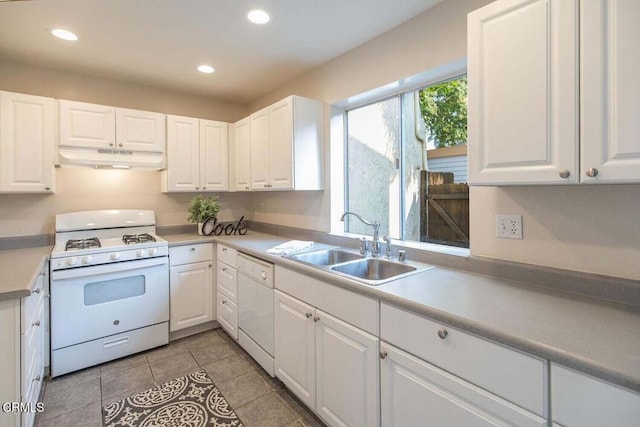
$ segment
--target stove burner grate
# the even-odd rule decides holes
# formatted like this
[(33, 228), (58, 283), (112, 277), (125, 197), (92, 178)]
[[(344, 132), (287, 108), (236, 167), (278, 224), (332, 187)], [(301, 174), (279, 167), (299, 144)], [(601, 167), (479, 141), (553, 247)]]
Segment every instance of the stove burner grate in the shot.
[(151, 242), (155, 242), (156, 240), (153, 236), (148, 233), (143, 233), (141, 234), (135, 234), (123, 235), (122, 240), (126, 245), (133, 244)]
[(72, 239), (68, 240), (65, 244), (65, 251), (73, 250), (88, 249), (97, 248), (101, 247), (100, 240), (96, 237), (92, 237), (85, 239)]

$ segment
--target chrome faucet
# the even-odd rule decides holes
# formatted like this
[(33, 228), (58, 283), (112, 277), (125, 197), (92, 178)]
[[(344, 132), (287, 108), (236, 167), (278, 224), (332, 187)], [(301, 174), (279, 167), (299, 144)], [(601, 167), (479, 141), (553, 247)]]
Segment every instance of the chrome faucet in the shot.
[[(379, 233), (380, 223), (377, 221), (370, 221), (365, 219), (361, 216), (353, 212), (348, 211), (343, 213), (340, 219), (342, 221), (344, 221), (347, 215), (353, 215), (366, 225), (372, 226), (374, 230), (372, 243), (371, 248), (371, 253), (373, 257), (380, 256), (381, 252), (380, 245), (381, 247), (381, 243), (379, 240)], [(366, 243), (364, 247), (366, 251)]]

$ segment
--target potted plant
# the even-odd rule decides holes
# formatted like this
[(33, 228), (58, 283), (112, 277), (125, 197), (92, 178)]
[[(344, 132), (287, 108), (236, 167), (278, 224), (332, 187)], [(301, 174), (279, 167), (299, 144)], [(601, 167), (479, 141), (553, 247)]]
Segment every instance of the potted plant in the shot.
[(206, 198), (201, 195), (198, 195), (192, 198), (188, 206), (188, 211), (189, 215), (188, 220), (190, 222), (194, 222), (198, 224), (198, 234), (203, 235), (202, 227), (204, 222), (211, 217), (216, 217), (221, 207), (218, 196), (211, 196)]

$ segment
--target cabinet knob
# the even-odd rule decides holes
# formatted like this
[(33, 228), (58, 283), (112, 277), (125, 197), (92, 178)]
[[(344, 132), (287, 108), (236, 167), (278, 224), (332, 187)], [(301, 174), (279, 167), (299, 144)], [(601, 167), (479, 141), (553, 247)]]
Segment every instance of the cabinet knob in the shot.
[(201, 188), (204, 190), (206, 190), (206, 187)]
[(222, 268), (222, 272), (226, 272), (227, 270), (227, 268)]
[(212, 264), (209, 264), (208, 267), (211, 268), (212, 268)]
[(388, 352), (386, 351), (381, 351), (379, 354), (381, 359), (385, 359), (388, 355)]
[(109, 146), (114, 146), (114, 143), (109, 143)]
[(45, 187), (46, 192), (47, 191), (50, 191), (52, 189), (49, 187)]
[(267, 279), (267, 275), (265, 271), (262, 271), (261, 273), (261, 277), (264, 281), (265, 280)]
[(33, 379), (34, 382), (39, 382), (41, 378), (39, 374), (38, 376)]
[(34, 326), (39, 327), (41, 323), (39, 319), (38, 321), (35, 322), (31, 325)]
[(123, 144), (121, 143), (120, 142), (119, 147), (123, 147)]
[(598, 171), (596, 168), (589, 168), (586, 170), (586, 174), (587, 176), (592, 178), (597, 176), (599, 172)]
[(559, 176), (564, 179), (569, 178), (570, 176), (570, 171), (568, 170), (563, 170), (559, 172)]
[(312, 313), (308, 312), (305, 314), (305, 315), (307, 319), (311, 318), (312, 317)]
[(264, 188), (267, 188), (269, 186), (266, 184), (264, 184)]
[(246, 186), (245, 189), (246, 190), (248, 191), (250, 188), (251, 187)]
[(199, 187), (195, 187), (196, 190), (199, 190)]
[(194, 247), (190, 248), (190, 251), (195, 251), (196, 249), (197, 248)]
[(448, 335), (448, 331), (446, 329), (442, 329), (437, 332), (439, 339), (445, 339)]
[(33, 293), (38, 294), (42, 291), (40, 290), (42, 289), (38, 288), (34, 290)]
[(226, 300), (222, 300), (222, 303), (223, 305), (226, 304), (227, 301)]
[(227, 250), (226, 246), (225, 248), (224, 246), (222, 249), (223, 252), (226, 252)]
[(317, 323), (320, 319), (320, 317), (316, 316), (313, 317), (314, 322), (315, 322)]

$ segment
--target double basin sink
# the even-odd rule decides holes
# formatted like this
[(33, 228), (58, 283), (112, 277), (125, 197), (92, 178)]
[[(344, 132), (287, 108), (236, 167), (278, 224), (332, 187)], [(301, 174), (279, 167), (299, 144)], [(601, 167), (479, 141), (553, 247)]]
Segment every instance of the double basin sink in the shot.
[(327, 270), (365, 283), (369, 285), (374, 286), (430, 269), (431, 265), (423, 264), (412, 262), (400, 262), (379, 258), (366, 257), (360, 254), (343, 249), (337, 248), (333, 248), (292, 255), (288, 256), (288, 258)]

